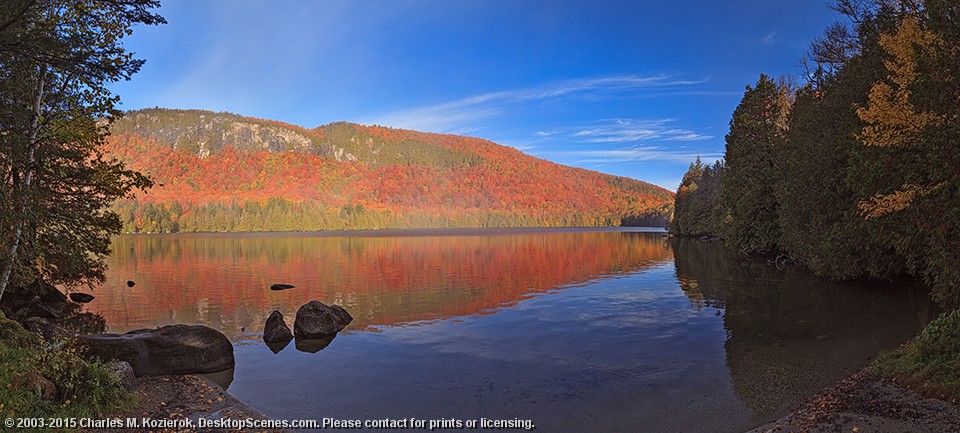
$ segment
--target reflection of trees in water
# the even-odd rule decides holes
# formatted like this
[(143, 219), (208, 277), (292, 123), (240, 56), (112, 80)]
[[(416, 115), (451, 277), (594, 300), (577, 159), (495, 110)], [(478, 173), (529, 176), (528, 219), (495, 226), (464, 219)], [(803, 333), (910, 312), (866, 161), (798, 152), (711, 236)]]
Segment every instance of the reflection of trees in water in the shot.
[[(249, 333), (259, 332), (270, 310), (277, 309), (290, 318), (301, 304), (313, 299), (345, 306), (355, 318), (352, 329), (439, 319), (487, 312), (518, 302), (531, 293), (538, 293), (605, 275), (642, 269), (669, 259), (672, 254), (659, 233), (565, 232), (476, 236), (364, 237), (252, 236), (126, 236), (115, 238), (107, 284), (98, 289), (98, 300), (89, 306), (104, 314), (113, 331), (177, 322), (208, 324), (234, 336), (243, 328)], [(280, 292), (268, 290), (270, 283), (291, 283), (298, 287)], [(130, 289), (122, 283), (131, 278), (138, 284)]]
[(84, 335), (102, 333), (106, 331), (106, 322), (103, 316), (99, 314), (82, 311), (82, 304), (71, 302), (66, 302), (60, 313), (60, 318), (56, 323), (72, 334), (80, 334)]
[(677, 276), (685, 293), (696, 306), (708, 305), (724, 309), (724, 326), (728, 334), (726, 345), (727, 363), (736, 393), (759, 419), (768, 417), (780, 409), (797, 405), (810, 395), (861, 368), (880, 350), (895, 347), (920, 330), (935, 315), (935, 307), (921, 288), (905, 283), (880, 283), (842, 284), (819, 281), (798, 270), (779, 271), (764, 261), (752, 260), (727, 250), (721, 244), (680, 239), (670, 242), (674, 251)]

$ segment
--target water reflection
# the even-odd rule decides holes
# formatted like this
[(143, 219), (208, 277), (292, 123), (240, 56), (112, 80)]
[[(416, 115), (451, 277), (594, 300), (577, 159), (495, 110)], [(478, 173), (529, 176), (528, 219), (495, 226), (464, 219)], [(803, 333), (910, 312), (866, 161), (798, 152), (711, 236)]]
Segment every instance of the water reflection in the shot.
[[(89, 308), (104, 314), (112, 333), (179, 322), (209, 325), (236, 339), (255, 339), (270, 311), (276, 309), (290, 318), (301, 304), (314, 299), (343, 306), (356, 318), (349, 329), (365, 329), (486, 313), (515, 303), (530, 295), (601, 276), (641, 269), (672, 257), (660, 237), (618, 232), (581, 232), (502, 234), (488, 235), (482, 231), (458, 231), (456, 236), (346, 236), (336, 237), (305, 234), (121, 236), (113, 240), (107, 283), (97, 290), (98, 299)], [(271, 291), (268, 286), (279, 281), (297, 286), (287, 291)], [(138, 282), (132, 289), (123, 283), (129, 279)]]
[(840, 284), (816, 280), (806, 273), (795, 269), (780, 271), (763, 261), (749, 260), (717, 244), (708, 244), (694, 240), (677, 240), (670, 243), (675, 251), (675, 265), (681, 288), (696, 308), (710, 306), (723, 309), (723, 326), (727, 331), (726, 360), (737, 396), (759, 417), (766, 417), (786, 407), (794, 406), (823, 388), (859, 369), (881, 350), (895, 347), (916, 333), (936, 315), (936, 308), (922, 288), (906, 283), (890, 283)]
[(281, 351), (289, 345), (292, 339), (290, 340), (285, 340), (277, 342), (265, 342), (266, 346), (275, 354), (279, 353)]
[[(336, 334), (327, 337), (316, 339), (295, 338), (295, 346), (298, 351), (309, 353), (316, 353), (330, 345), (336, 336)], [(272, 346), (270, 350), (275, 350)]]
[[(865, 364), (879, 350), (895, 347), (923, 326), (936, 312), (921, 289), (899, 285), (835, 284), (816, 280), (801, 272), (780, 272), (764, 263), (745, 261), (712, 242), (666, 241), (660, 233), (604, 232), (497, 233), (465, 231), (451, 237), (428, 232), (413, 236), (339, 236), (310, 234), (134, 236), (116, 238), (108, 282), (86, 308), (103, 313), (112, 332), (179, 322), (208, 324), (235, 338), (236, 374), (228, 382), (232, 394), (275, 419), (303, 419), (327, 416), (344, 419), (418, 418), (531, 418), (541, 431), (743, 431), (767, 421)], [(345, 306), (356, 319), (335, 341), (294, 341), (293, 348), (262, 346), (259, 333), (269, 312), (275, 309), (290, 318), (301, 304), (313, 299)], [(268, 290), (272, 283), (290, 283), (297, 287), (283, 292)]]

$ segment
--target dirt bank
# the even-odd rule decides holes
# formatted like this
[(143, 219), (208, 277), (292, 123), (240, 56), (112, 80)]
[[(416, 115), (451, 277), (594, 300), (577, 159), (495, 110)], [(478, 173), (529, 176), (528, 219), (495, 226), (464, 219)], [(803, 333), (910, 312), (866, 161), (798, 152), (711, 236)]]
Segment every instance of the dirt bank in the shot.
[(956, 403), (924, 396), (890, 379), (879, 376), (866, 368), (820, 393), (802, 405), (796, 412), (747, 433), (828, 433), (841, 432), (868, 433), (927, 433), (960, 432), (960, 407)]

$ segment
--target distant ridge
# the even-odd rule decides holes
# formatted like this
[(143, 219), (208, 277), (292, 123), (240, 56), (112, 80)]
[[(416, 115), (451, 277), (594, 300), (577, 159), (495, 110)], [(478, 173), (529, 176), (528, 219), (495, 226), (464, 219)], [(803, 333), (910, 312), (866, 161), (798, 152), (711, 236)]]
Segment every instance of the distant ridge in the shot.
[(487, 227), (664, 225), (672, 213), (673, 192), (645, 182), (552, 163), (484, 139), (339, 122), (309, 129), (276, 121), (198, 110), (176, 110), (155, 108), (129, 112), (112, 125), (106, 153), (151, 176), (158, 185), (147, 192), (115, 203), (114, 208), (121, 215), (126, 232), (277, 231), (452, 227)]

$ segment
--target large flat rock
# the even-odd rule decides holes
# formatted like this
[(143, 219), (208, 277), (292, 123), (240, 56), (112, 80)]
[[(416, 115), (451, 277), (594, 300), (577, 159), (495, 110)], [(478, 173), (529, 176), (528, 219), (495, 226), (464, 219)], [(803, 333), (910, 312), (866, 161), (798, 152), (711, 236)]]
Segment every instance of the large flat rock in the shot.
[(129, 363), (137, 377), (176, 374), (192, 374), (218, 372), (234, 367), (235, 362), (232, 345), (225, 335), (214, 329), (200, 325), (187, 325), (180, 324), (132, 331), (125, 334), (102, 334), (78, 337), (81, 344), (87, 348), (89, 354), (107, 361), (116, 360)]

